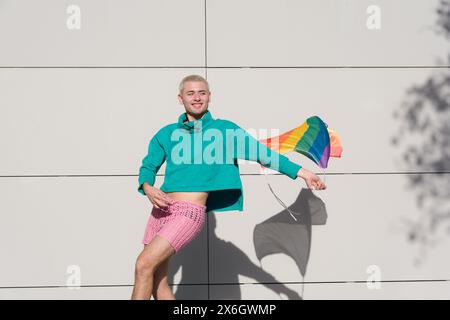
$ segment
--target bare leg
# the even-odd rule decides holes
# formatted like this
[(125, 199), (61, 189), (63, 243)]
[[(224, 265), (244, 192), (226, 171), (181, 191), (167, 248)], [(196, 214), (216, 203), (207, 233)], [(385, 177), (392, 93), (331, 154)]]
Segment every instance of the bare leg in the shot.
[(134, 300), (149, 300), (153, 291), (153, 280), (155, 272), (160, 264), (174, 254), (175, 251), (168, 241), (161, 237), (156, 235), (148, 245), (146, 245), (141, 253), (138, 257), (136, 262), (135, 277), (135, 282), (131, 299)]
[(169, 265), (170, 257), (169, 257), (159, 265), (154, 275), (153, 296), (155, 300), (176, 300), (176, 299), (168, 283), (168, 277)]

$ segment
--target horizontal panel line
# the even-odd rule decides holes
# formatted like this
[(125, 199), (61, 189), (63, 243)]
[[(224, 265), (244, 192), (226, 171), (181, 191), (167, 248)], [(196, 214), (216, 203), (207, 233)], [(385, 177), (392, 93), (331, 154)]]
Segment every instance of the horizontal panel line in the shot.
[[(138, 174), (111, 174), (107, 175), (97, 174), (62, 174), (60, 175), (56, 174), (51, 175), (0, 175), (0, 178), (50, 178), (57, 177), (61, 178), (70, 177), (131, 177), (138, 177)], [(317, 175), (328, 175), (326, 176), (335, 175), (405, 175), (428, 174), (450, 174), (450, 171), (440, 171), (436, 172), (356, 172), (350, 173), (340, 172), (328, 173), (324, 174), (320, 172), (316, 172)], [(264, 176), (264, 174), (258, 173), (240, 173), (241, 176)], [(271, 176), (282, 176), (285, 174), (279, 173), (276, 173), (267, 175)], [(166, 176), (163, 174), (157, 174), (157, 176), (162, 177)]]
[[(366, 280), (343, 280), (341, 281), (311, 281), (273, 282), (244, 282), (222, 283), (190, 283), (176, 284), (174, 285), (181, 286), (196, 286), (219, 285), (274, 285), (281, 284), (279, 285), (292, 284), (360, 284), (364, 284), (369, 282)], [(404, 280), (381, 280), (376, 282), (383, 283), (421, 283), (444, 282), (450, 282), (450, 279), (408, 279)], [(10, 286), (0, 287), (0, 289), (37, 289), (60, 288), (65, 288), (69, 289), (74, 287), (67, 286), (50, 285), (46, 286)], [(78, 287), (82, 288), (125, 287), (133, 287), (133, 284), (125, 284), (103, 285), (82, 285)], [(174, 284), (168, 284), (173, 286)]]
[(409, 69), (422, 68), (433, 68), (431, 69), (438, 68), (445, 69), (450, 68), (447, 64), (442, 66), (222, 66), (224, 67), (218, 66), (208, 66), (207, 69), (376, 69), (378, 68), (383, 69), (390, 68), (394, 69), (403, 68)]
[(0, 69), (189, 69), (187, 68), (196, 69), (271, 69), (446, 69), (450, 68), (450, 65), (438, 66), (427, 66), (420, 65), (416, 66), (0, 66)]
[[(245, 285), (252, 284), (250, 285), (261, 284), (337, 284), (360, 283), (368, 283), (368, 280), (344, 280), (340, 281), (307, 281), (301, 282), (303, 281), (285, 282), (256, 282), (234, 283), (211, 283), (208, 285), (233, 285), (237, 284), (241, 285)], [(418, 279), (414, 280), (381, 280), (376, 282), (383, 283), (409, 283), (430, 282), (450, 282), (450, 279)]]
[(0, 66), (0, 69), (176, 69), (199, 68), (204, 69), (204, 66)]

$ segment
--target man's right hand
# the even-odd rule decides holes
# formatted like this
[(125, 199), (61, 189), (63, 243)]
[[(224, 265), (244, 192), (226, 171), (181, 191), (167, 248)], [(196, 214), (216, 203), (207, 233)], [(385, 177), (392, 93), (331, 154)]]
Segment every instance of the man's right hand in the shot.
[(147, 184), (144, 184), (143, 190), (146, 195), (150, 201), (156, 208), (161, 209), (167, 209), (168, 205), (172, 203), (174, 201), (168, 195), (159, 189), (154, 187)]
[(299, 171), (298, 170), (297, 176), (303, 178), (305, 181), (309, 189), (318, 190), (323, 190), (327, 188), (326, 186), (316, 174), (302, 167)]

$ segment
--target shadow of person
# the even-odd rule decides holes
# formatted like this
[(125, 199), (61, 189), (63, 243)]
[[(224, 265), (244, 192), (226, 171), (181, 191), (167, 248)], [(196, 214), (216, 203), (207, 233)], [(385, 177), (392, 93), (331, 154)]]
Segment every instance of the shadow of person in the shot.
[[(189, 243), (171, 258), (169, 265), (168, 280), (170, 286), (177, 282), (176, 292), (174, 289), (174, 294), (177, 300), (208, 300), (208, 274), (207, 251), (207, 232), (206, 223), (199, 235)], [(179, 280), (175, 282), (175, 276), (179, 271), (180, 275)]]
[(238, 284), (240, 275), (254, 279), (255, 281), (279, 294), (284, 294), (290, 299), (301, 299), (297, 292), (292, 290), (283, 284), (278, 282), (275, 277), (250, 260), (248, 256), (239, 248), (231, 242), (223, 240), (217, 237), (215, 233), (216, 225), (216, 219), (213, 213), (209, 218), (209, 226), (211, 231), (210, 240), (210, 261), (209, 265), (211, 278), (220, 280), (210, 284), (214, 286), (211, 295), (211, 299), (231, 299), (240, 300), (242, 297), (241, 292), (241, 288)]
[[(208, 228), (204, 228), (198, 237), (172, 257), (168, 276), (169, 284), (173, 284), (175, 275), (181, 268), (181, 276), (177, 289), (174, 293), (176, 298), (180, 300), (190, 299), (194, 300), (209, 299), (228, 299), (239, 300), (242, 298), (241, 289), (239, 282), (239, 274), (253, 279), (257, 282), (277, 293), (286, 295), (290, 299), (301, 299), (300, 295), (275, 279), (275, 277), (251, 261), (244, 252), (231, 242), (218, 238), (215, 232), (216, 226), (216, 218), (214, 212), (209, 212), (207, 217), (208, 221)], [(206, 254), (208, 249), (206, 240), (209, 232), (209, 262)], [(209, 281), (207, 269), (209, 266)], [(220, 279), (218, 282), (213, 279)]]
[(297, 198), (288, 208), (296, 216), (297, 222), (292, 218), (289, 212), (285, 209), (266, 220), (256, 225), (253, 234), (254, 246), (257, 258), (261, 261), (265, 256), (272, 254), (283, 253), (292, 258), (298, 267), (303, 277), (305, 276), (310, 253), (311, 243), (312, 225), (325, 225), (327, 220), (327, 215), (325, 203), (319, 198), (308, 188), (302, 188)]

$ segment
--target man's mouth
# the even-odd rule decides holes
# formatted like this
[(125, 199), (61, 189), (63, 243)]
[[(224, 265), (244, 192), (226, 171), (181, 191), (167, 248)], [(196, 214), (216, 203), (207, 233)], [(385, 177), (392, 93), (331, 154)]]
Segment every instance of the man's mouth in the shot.
[(196, 107), (200, 107), (204, 104), (200, 103), (194, 103), (196, 104), (192, 104), (192, 106)]

